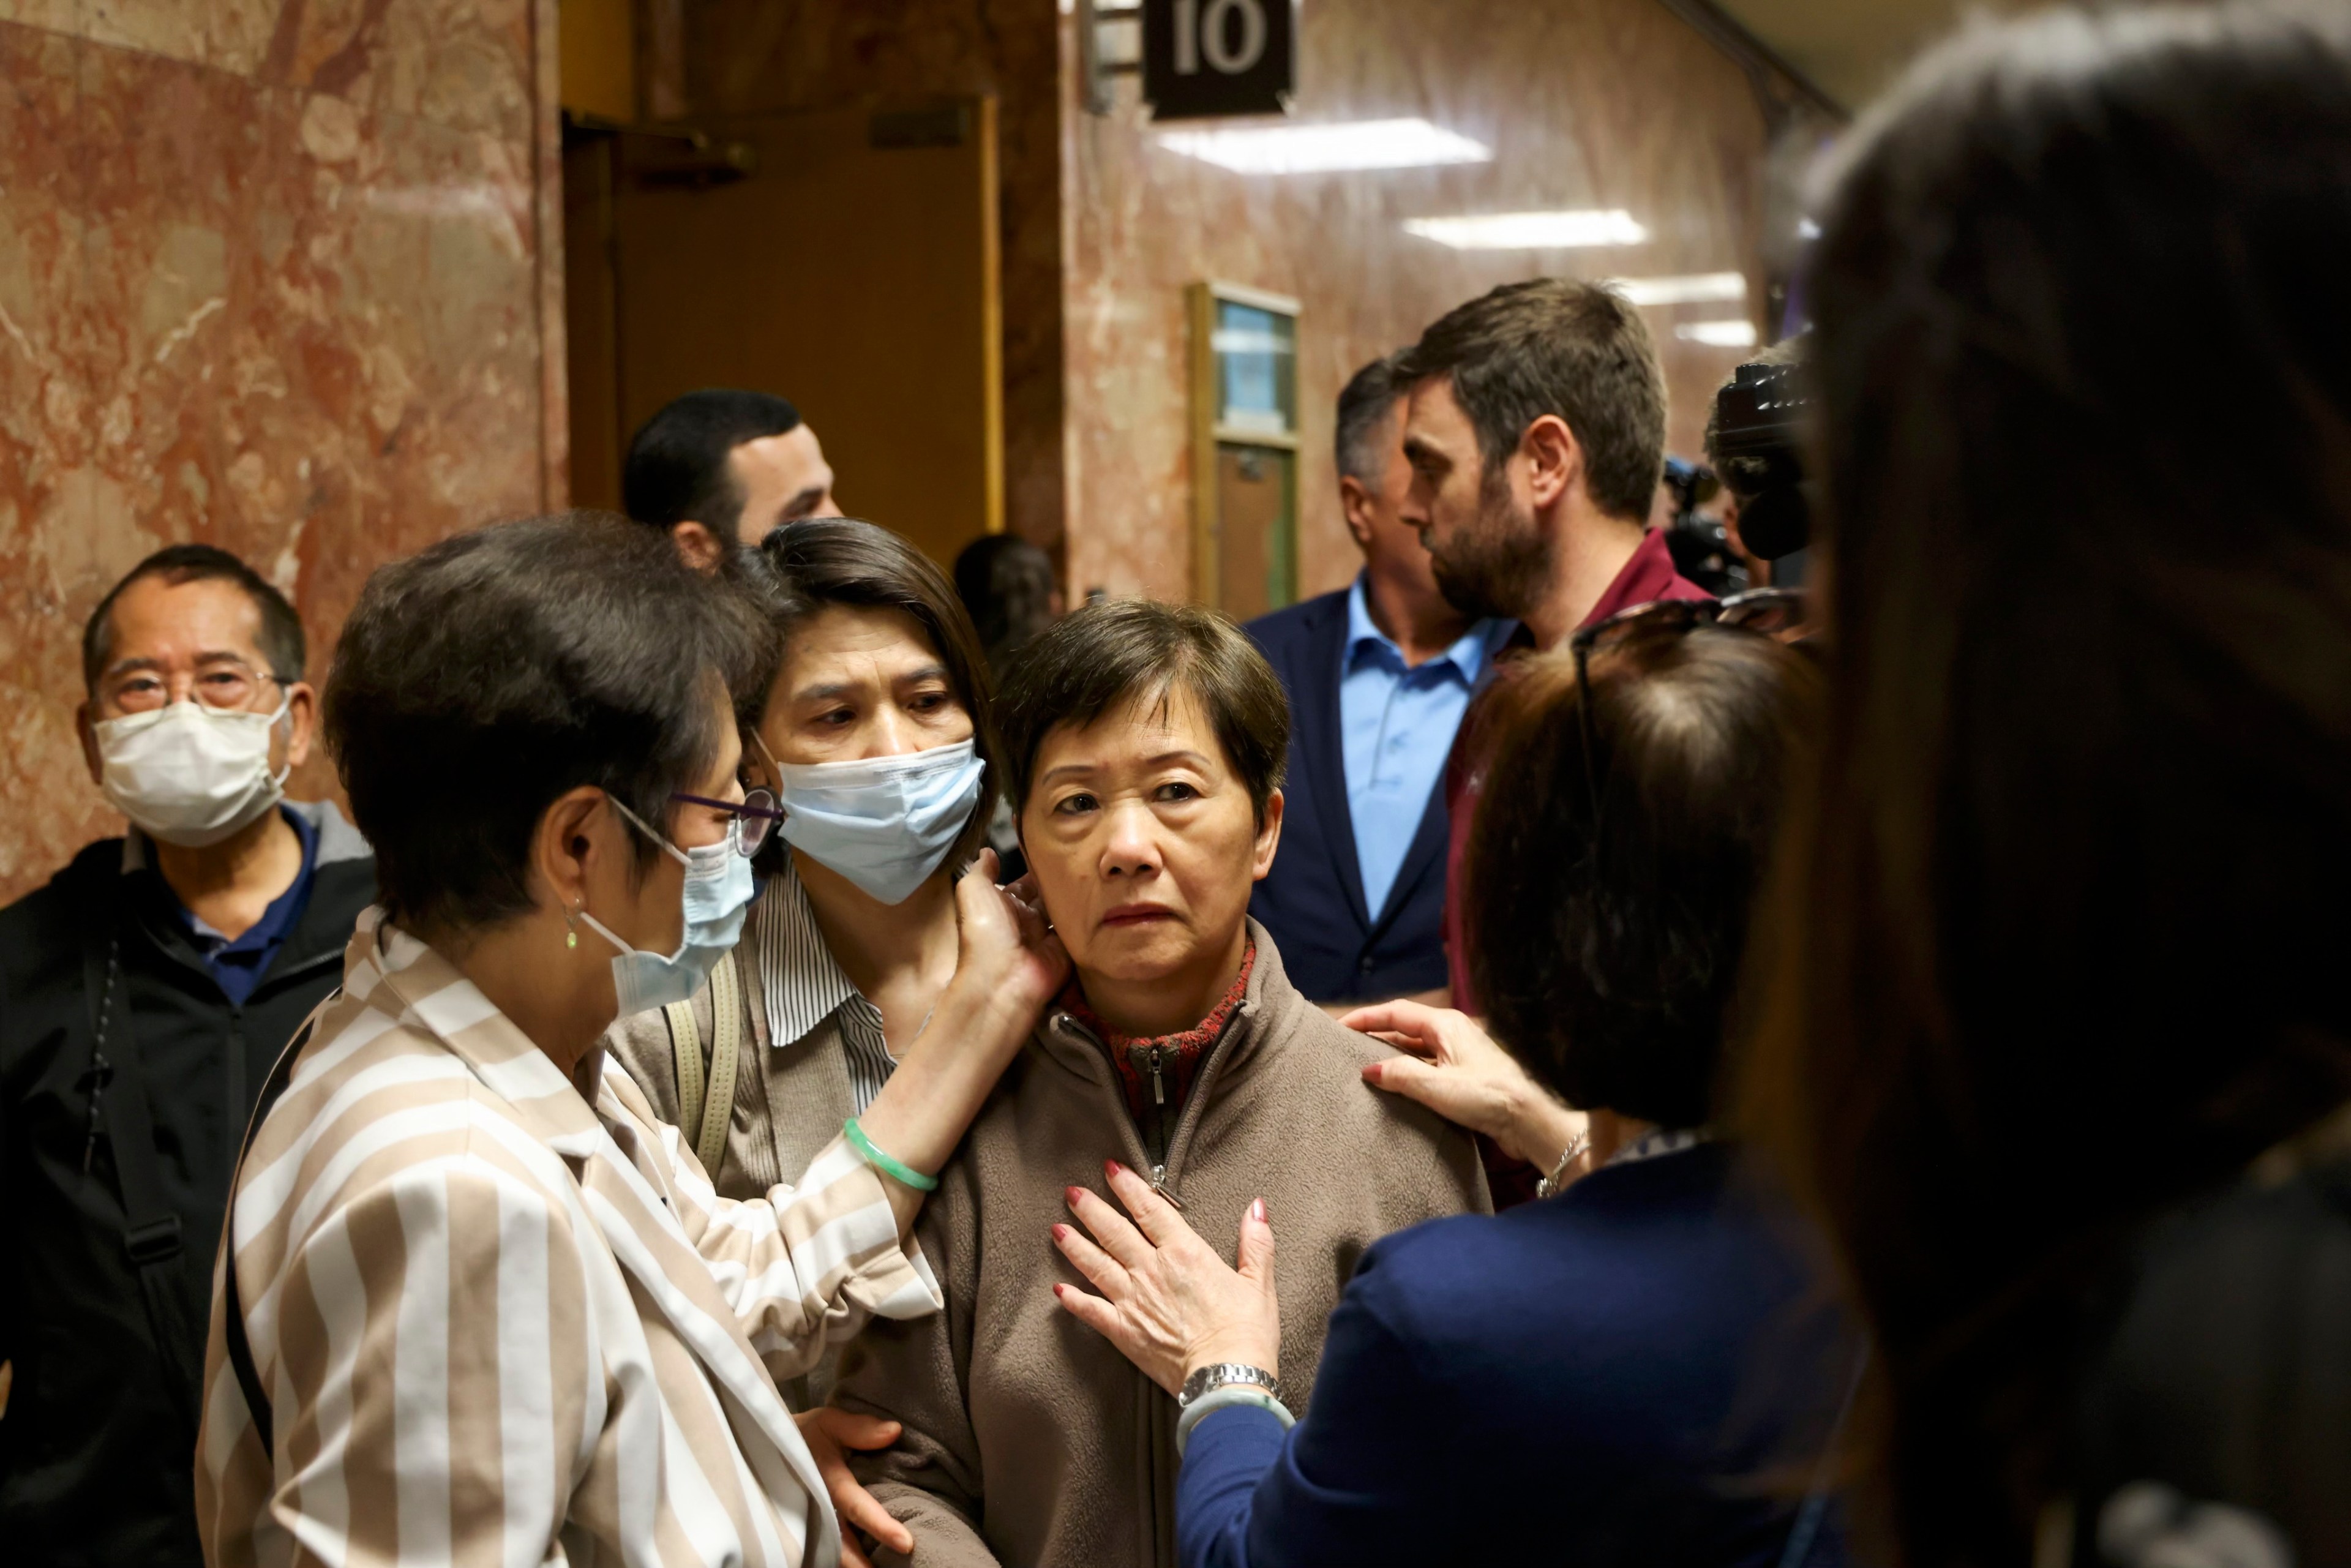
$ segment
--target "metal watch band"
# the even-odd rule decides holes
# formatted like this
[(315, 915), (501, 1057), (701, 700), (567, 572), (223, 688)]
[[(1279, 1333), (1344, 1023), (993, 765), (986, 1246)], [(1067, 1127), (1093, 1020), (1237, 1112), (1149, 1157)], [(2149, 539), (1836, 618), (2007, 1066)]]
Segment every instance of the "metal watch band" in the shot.
[(1244, 1364), (1209, 1364), (1194, 1371), (1186, 1380), (1178, 1397), (1179, 1410), (1216, 1388), (1238, 1383), (1262, 1387), (1278, 1402), (1282, 1398), (1279, 1379), (1262, 1368)]

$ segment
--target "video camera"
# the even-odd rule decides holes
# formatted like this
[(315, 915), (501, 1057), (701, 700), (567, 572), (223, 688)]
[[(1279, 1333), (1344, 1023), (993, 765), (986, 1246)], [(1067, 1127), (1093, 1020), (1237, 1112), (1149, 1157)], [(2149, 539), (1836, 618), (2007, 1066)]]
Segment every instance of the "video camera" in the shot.
[(1799, 362), (1764, 362), (1743, 364), (1717, 395), (1709, 451), (1723, 483), (1739, 500), (1738, 527), (1747, 551), (1761, 559), (1775, 560), (1806, 548), (1810, 536), (1811, 495), (1802, 459), (1802, 428), (1810, 405)]
[(1670, 455), (1665, 459), (1664, 482), (1675, 497), (1675, 513), (1665, 532), (1677, 573), (1718, 598), (1742, 591), (1749, 586), (1747, 567), (1730, 547), (1727, 530), (1719, 517), (1704, 515), (1698, 509), (1716, 496), (1721, 488), (1716, 474), (1707, 467)]

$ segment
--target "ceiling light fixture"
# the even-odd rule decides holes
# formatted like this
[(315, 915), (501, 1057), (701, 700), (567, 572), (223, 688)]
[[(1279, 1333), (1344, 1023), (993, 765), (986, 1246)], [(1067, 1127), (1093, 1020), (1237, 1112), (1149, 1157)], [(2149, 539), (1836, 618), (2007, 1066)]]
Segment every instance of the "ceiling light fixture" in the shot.
[(1677, 339), (1714, 347), (1731, 348), (1751, 348), (1756, 344), (1758, 336), (1754, 323), (1745, 319), (1726, 319), (1679, 324), (1675, 328)]
[(1664, 307), (1688, 303), (1744, 300), (1747, 293), (1747, 278), (1740, 272), (1715, 273), (1641, 278), (1616, 277), (1601, 280), (1637, 307)]
[(1403, 225), (1409, 233), (1461, 250), (1574, 248), (1636, 245), (1647, 240), (1647, 231), (1624, 209), (1540, 211), (1409, 219)]
[(1162, 147), (1243, 174), (1275, 175), (1418, 167), (1491, 162), (1493, 152), (1484, 144), (1418, 118), (1162, 132), (1158, 139)]

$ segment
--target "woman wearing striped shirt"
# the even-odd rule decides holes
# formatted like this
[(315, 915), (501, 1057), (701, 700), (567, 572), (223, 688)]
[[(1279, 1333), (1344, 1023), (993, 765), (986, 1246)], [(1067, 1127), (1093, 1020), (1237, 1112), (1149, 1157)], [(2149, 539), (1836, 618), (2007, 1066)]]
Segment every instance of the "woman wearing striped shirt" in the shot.
[[(662, 1117), (684, 1128), (722, 1197), (750, 1197), (798, 1177), (849, 1117), (871, 1106), (939, 1003), (957, 963), (956, 877), (982, 847), (997, 787), (988, 670), (967, 614), (943, 572), (898, 535), (865, 521), (821, 517), (778, 528), (745, 565), (745, 584), (763, 606), (779, 641), (778, 664), (737, 694), (747, 783), (779, 797), (784, 820), (757, 862), (762, 882), (736, 952), (687, 1005), (622, 1018), (609, 1043)], [(816, 1404), (831, 1377), (796, 1390)]]
[(248, 1139), (215, 1294), (198, 1464), (198, 1519), (210, 1564), (289, 1561), (831, 1564), (842, 1541), (820, 1467), (775, 1386), (874, 1316), (912, 1319), (939, 1309), (939, 1290), (908, 1228), (930, 1182), (1067, 967), (1033, 911), (977, 876), (959, 887), (960, 960), (932, 1017), (856, 1124), (816, 1155), (798, 1181), (739, 1201), (716, 1195), (695, 1157), (601, 1046), (622, 1006), (684, 996), (740, 922), (741, 852), (766, 819), (745, 815), (728, 688), (761, 662), (768, 629), (733, 590), (692, 573), (660, 536), (614, 518), (572, 517), (511, 524), (445, 541), (371, 578), (344, 631), (327, 693), (327, 731), (359, 824), (376, 847), (383, 906), (362, 919), (347, 955), (345, 985), (298, 1034), (289, 1081)]

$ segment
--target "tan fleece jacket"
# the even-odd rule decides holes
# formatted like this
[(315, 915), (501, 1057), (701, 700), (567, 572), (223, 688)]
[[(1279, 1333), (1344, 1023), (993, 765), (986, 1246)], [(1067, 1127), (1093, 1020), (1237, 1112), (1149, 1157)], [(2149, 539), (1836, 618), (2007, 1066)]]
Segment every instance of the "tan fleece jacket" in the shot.
[[(845, 1350), (834, 1403), (904, 1422), (906, 1432), (893, 1450), (855, 1458), (860, 1477), (916, 1535), (915, 1568), (1159, 1568), (1175, 1563), (1176, 1404), (1109, 1343), (1055, 1303), (1052, 1282), (1085, 1283), (1053, 1248), (1049, 1227), (1066, 1218), (1065, 1186), (1106, 1191), (1102, 1163), (1110, 1156), (1146, 1173), (1153, 1166), (1104, 1051), (1063, 1011), (1053, 1009), (998, 1087), (923, 1211), (916, 1233), (947, 1297), (946, 1312), (912, 1324), (876, 1322)], [(1339, 1027), (1290, 985), (1270, 936), (1252, 921), (1258, 957), (1242, 1006), (1202, 1066), (1167, 1145), (1163, 1179), (1205, 1240), (1233, 1263), (1239, 1219), (1251, 1197), (1263, 1196), (1275, 1233), (1282, 1323), (1281, 1375), (1293, 1410), (1305, 1408), (1330, 1312), (1364, 1248), (1382, 1236), (1427, 1218), (1490, 1207), (1473, 1140), (1420, 1106), (1364, 1085), (1359, 1071), (1389, 1048)]]

